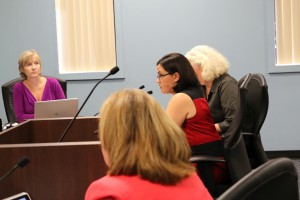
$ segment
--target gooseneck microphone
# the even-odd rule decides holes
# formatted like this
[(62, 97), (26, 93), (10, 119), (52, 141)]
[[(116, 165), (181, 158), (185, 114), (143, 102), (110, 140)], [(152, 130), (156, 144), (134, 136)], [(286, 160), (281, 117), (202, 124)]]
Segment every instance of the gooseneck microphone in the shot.
[(30, 160), (26, 157), (24, 157), (20, 159), (14, 167), (10, 169), (7, 173), (0, 177), (0, 181), (2, 180), (9, 175), (15, 170), (18, 168), (21, 168), (28, 164)]
[(109, 73), (103, 78), (99, 80), (95, 86), (93, 88), (89, 94), (80, 108), (76, 114), (67, 127), (61, 136), (58, 142), (61, 142), (64, 137), (68, 131), (75, 120), (82, 109), (93, 92), (98, 85), (100, 83), (108, 77), (115, 74), (119, 71), (119, 67), (117, 66), (115, 66), (115, 67), (111, 69)]
[[(146, 86), (142, 85), (137, 88), (139, 89), (144, 89), (145, 87)], [(93, 115), (94, 116), (96, 116), (100, 113), (98, 112)], [(152, 95), (152, 91), (148, 91), (147, 93), (150, 94), (149, 92), (151, 92)]]

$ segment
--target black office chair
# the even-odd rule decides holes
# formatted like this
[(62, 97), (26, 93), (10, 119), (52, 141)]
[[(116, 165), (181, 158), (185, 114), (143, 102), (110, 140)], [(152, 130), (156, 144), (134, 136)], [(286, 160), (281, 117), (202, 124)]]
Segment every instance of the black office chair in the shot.
[(268, 200), (266, 199), (275, 200), (281, 200), (285, 199), (290, 200), (299, 200), (298, 174), (293, 161), (287, 158), (278, 158), (276, 159), (272, 159), (261, 165), (245, 176), (237, 182), (221, 195), (217, 200)]
[[(16, 78), (2, 85), (2, 94), (5, 110), (8, 122), (8, 123), (12, 124), (18, 121), (17, 120), (17, 119), (14, 112), (13, 101), (13, 86), (18, 82), (22, 81), (22, 78)], [(67, 84), (66, 80), (55, 78), (56, 79), (58, 80), (63, 90), (66, 97), (67, 97)], [(50, 76), (45, 76), (48, 77)], [(51, 77), (53, 78), (55, 77)]]
[[(248, 155), (251, 165), (252, 169), (254, 169), (268, 160), (267, 156), (264, 150), (261, 139), (260, 131), (263, 124), (267, 115), (269, 103), (268, 88), (265, 78), (262, 74), (256, 73), (251, 75), (251, 78), (247, 87), (248, 92), (247, 97), (247, 104), (246, 115), (244, 119), (244, 125), (243, 123), (242, 133), (244, 137), (244, 142), (245, 142)], [(243, 83), (243, 78), (238, 83)]]
[(212, 165), (217, 162), (225, 162), (227, 166), (230, 180), (228, 182), (221, 185), (214, 185), (209, 182), (208, 184), (203, 180), (204, 183), (212, 195), (213, 197), (217, 197), (233, 184), (239, 180), (248, 173), (251, 172), (251, 168), (244, 142), (241, 132), (242, 125), (246, 107), (246, 102), (247, 90), (248, 84), (251, 78), (251, 74), (250, 73), (245, 76), (245, 78), (239, 86), (239, 96), (240, 100), (237, 108), (235, 112), (235, 116), (230, 126), (224, 135), (223, 139), (224, 149), (224, 160), (216, 157), (200, 155), (198, 156), (192, 156), (190, 159), (191, 162), (195, 163), (201, 167), (201, 165), (209, 163)]

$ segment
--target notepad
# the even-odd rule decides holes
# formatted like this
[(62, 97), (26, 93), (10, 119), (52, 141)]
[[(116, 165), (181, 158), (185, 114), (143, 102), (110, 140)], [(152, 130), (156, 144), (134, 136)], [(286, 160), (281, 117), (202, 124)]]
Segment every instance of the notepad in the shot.
[(74, 117), (78, 111), (78, 98), (71, 98), (67, 99), (54, 100), (46, 101), (39, 101), (35, 102), (34, 114), (34, 118), (36, 119), (45, 118), (57, 118), (70, 117)]

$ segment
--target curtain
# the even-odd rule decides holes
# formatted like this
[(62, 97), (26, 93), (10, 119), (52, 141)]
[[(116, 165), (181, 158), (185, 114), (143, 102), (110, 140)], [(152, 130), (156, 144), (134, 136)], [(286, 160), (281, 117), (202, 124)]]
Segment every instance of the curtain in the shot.
[(108, 71), (113, 67), (116, 66), (116, 60), (114, 14), (114, 9), (113, 0), (55, 0), (56, 10), (56, 19), (57, 35), (59, 67), (59, 73), (65, 73), (101, 72)]
[(300, 0), (276, 0), (275, 4), (276, 22), (276, 40), (277, 60), (277, 64), (300, 64)]

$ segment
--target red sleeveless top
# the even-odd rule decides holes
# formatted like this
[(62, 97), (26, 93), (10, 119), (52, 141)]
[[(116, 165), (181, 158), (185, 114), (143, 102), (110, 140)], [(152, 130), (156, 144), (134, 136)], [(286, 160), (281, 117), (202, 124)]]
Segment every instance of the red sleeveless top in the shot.
[(209, 107), (208, 103), (205, 98), (195, 98), (197, 99), (193, 99), (196, 109), (196, 115), (192, 118), (185, 120), (185, 121), (182, 127), (186, 135), (188, 142), (191, 146), (196, 145), (204, 144), (205, 143), (214, 142), (220, 140), (221, 140), (221, 138), (215, 127), (214, 123)]

